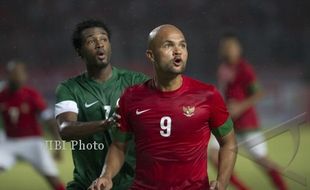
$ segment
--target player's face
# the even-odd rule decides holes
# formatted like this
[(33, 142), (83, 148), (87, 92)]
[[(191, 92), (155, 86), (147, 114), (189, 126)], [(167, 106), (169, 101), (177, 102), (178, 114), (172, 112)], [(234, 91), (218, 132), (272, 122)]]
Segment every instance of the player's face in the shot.
[(237, 40), (233, 39), (225, 39), (227, 40), (222, 40), (220, 43), (220, 50), (219, 50), (221, 58), (222, 58), (229, 63), (237, 63), (241, 55), (241, 49), (240, 44)]
[(102, 28), (98, 27), (92, 27), (94, 28), (89, 28), (84, 30), (82, 33), (82, 46), (80, 52), (81, 55), (83, 59), (85, 59), (86, 63), (90, 65), (102, 66), (106, 66), (110, 63), (111, 53), (111, 45), (108, 36), (107, 32)]
[(183, 73), (185, 69), (188, 56), (187, 44), (183, 35), (179, 30), (173, 29), (167, 29), (157, 36), (155, 40), (154, 45), (152, 49), (151, 56), (154, 59), (151, 59), (154, 65), (156, 72), (159, 72), (169, 74), (179, 74)]
[(17, 85), (22, 85), (26, 82), (27, 78), (27, 74), (25, 66), (22, 64), (16, 64), (12, 70), (10, 71), (9, 76), (9, 80), (13, 83)]

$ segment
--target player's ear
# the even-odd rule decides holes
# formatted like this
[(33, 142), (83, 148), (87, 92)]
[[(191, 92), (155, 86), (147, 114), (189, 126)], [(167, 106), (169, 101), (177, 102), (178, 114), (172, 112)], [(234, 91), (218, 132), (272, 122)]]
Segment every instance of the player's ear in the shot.
[(152, 51), (153, 50), (147, 49), (146, 52), (146, 56), (148, 60), (152, 63), (155, 62), (154, 55)]

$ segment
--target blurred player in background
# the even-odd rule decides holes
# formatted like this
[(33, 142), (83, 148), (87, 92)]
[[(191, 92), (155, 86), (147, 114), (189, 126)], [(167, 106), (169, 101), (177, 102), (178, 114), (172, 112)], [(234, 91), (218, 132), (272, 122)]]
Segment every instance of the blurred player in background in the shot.
[[(287, 188), (276, 164), (271, 161), (267, 158), (267, 144), (264, 142), (254, 146), (257, 141), (264, 140), (264, 136), (260, 131), (260, 126), (256, 112), (254, 107), (257, 102), (262, 98), (263, 94), (252, 67), (242, 56), (242, 49), (239, 38), (233, 34), (226, 34), (221, 39), (219, 45), (219, 51), (221, 62), (218, 71), (218, 83), (225, 97), (229, 111), (233, 119), (238, 142), (249, 141), (244, 145), (246, 149), (255, 160), (259, 164), (264, 168), (272, 180), (275, 187), (280, 190), (286, 190)], [(210, 150), (211, 160), (215, 165), (217, 162), (217, 149), (215, 143), (211, 143)], [(237, 177), (233, 176), (238, 181)], [(247, 140), (251, 139), (251, 141)]]
[[(8, 80), (4, 88), (0, 93), (0, 112), (3, 119), (3, 123), (7, 138), (4, 141), (0, 142), (0, 170), (2, 171), (10, 169), (15, 163), (18, 157), (30, 163), (40, 174), (44, 176), (52, 188), (56, 190), (65, 190), (64, 186), (58, 177), (58, 172), (55, 164), (46, 147), (42, 136), (43, 134), (38, 121), (38, 116), (40, 115), (45, 124), (49, 126), (55, 139), (60, 139), (56, 132), (57, 127), (55, 121), (50, 113), (44, 100), (38, 91), (25, 85), (27, 78), (27, 73), (25, 64), (19, 61), (12, 61), (7, 64)], [(58, 150), (55, 155), (60, 159), (60, 153)]]
[[(2, 114), (0, 114), (0, 143), (4, 141), (6, 138), (5, 132), (4, 131), (4, 127), (3, 123)], [(2, 91), (5, 86), (5, 81), (0, 80), (0, 92)]]
[[(72, 190), (84, 190), (101, 174), (102, 168), (105, 162), (105, 158), (113, 137), (113, 131), (110, 127), (114, 124), (113, 120), (109, 119), (115, 111), (115, 107), (120, 96), (125, 88), (138, 83), (144, 82), (148, 78), (140, 73), (118, 69), (111, 66), (111, 33), (107, 26), (102, 22), (97, 20), (88, 20), (78, 24), (75, 29), (72, 38), (75, 50), (85, 63), (86, 67), (86, 72), (62, 82), (57, 88), (56, 93), (57, 98), (55, 108), (55, 113), (60, 129), (61, 137), (65, 140), (81, 140), (82, 143), (91, 143), (95, 142), (104, 144), (104, 150), (83, 150), (76, 149), (72, 150), (74, 166), (74, 173), (73, 181), (67, 185), (67, 189)], [(116, 190), (126, 190), (131, 185), (134, 174), (135, 160), (133, 146), (128, 152), (125, 163), (120, 173), (114, 180)]]
[[(90, 189), (109, 189), (113, 186), (112, 179), (123, 165), (128, 139), (131, 133), (135, 135), (137, 162), (136, 175), (131, 189), (140, 190), (158, 189), (198, 190), (207, 189), (225, 190), (235, 163), (236, 151), (236, 145), (232, 122), (221, 96), (214, 86), (206, 84), (182, 75), (185, 69), (188, 55), (186, 42), (182, 32), (173, 25), (163, 25), (154, 29), (149, 35), (147, 55), (148, 61), (152, 63), (155, 74), (154, 78), (142, 84), (127, 89), (120, 100), (121, 125), (117, 138), (110, 147), (107, 159), (107, 165), (103, 175), (93, 183)], [(206, 152), (211, 130), (221, 144), (218, 176), (216, 181), (212, 181), (210, 185), (207, 173), (207, 157)]]

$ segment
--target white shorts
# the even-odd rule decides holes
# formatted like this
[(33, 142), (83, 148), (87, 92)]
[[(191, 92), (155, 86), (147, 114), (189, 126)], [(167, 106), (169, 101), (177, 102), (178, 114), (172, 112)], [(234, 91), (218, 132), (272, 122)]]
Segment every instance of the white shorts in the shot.
[(52, 157), (47, 149), (43, 140), (41, 137), (26, 137), (24, 138), (8, 138), (3, 142), (0, 143), (0, 167), (7, 170), (11, 168), (16, 162), (17, 158), (20, 158), (28, 162), (43, 175), (52, 176), (58, 176), (58, 171)]
[(1, 129), (0, 130), (0, 143), (2, 143), (6, 141), (6, 136), (5, 132)]
[[(265, 138), (262, 132), (260, 131), (253, 131), (251, 132), (245, 132), (240, 134), (236, 134), (237, 141), (238, 145), (238, 148), (244, 148), (249, 154), (255, 158), (260, 159), (258, 158), (266, 157), (267, 155), (267, 145), (265, 141)], [(219, 149), (219, 145), (216, 139), (212, 134), (209, 143), (209, 148), (217, 149), (218, 150)]]

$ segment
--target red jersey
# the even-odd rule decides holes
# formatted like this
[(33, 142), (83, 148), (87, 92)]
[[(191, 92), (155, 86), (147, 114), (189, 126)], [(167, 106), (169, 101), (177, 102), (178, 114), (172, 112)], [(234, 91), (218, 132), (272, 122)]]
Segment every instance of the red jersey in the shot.
[(136, 146), (136, 168), (135, 179), (131, 188), (133, 190), (151, 190), (155, 189), (168, 190), (204, 190), (209, 189), (209, 182), (207, 172), (207, 147), (210, 136), (210, 130), (215, 129), (221, 126), (228, 120), (229, 116), (223, 100), (221, 96), (214, 86), (203, 83), (187, 77), (183, 76), (182, 86), (178, 90), (167, 92), (163, 92), (158, 90), (153, 87), (151, 79), (145, 83), (128, 88), (120, 99), (121, 132), (130, 132), (134, 134)]
[(46, 104), (43, 99), (41, 95), (35, 90), (31, 88), (27, 87), (23, 87), (15, 91), (11, 91), (8, 86), (2, 91), (0, 93), (0, 110), (2, 115), (6, 133), (8, 137), (19, 137), (38, 136), (42, 136), (42, 131), (37, 119), (37, 114), (46, 108)]
[[(253, 69), (251, 65), (247, 63), (247, 61), (243, 59), (240, 59), (239, 63), (235, 65), (222, 64), (219, 68), (218, 76), (219, 82), (224, 88), (224, 92), (226, 101), (228, 102), (232, 100), (235, 101), (242, 101), (246, 99), (253, 93), (253, 89), (257, 83), (256, 76)], [(250, 129), (255, 129), (259, 127), (257, 115), (254, 107), (253, 106), (248, 109), (238, 118), (234, 119), (234, 126), (236, 129), (238, 131)]]

